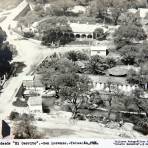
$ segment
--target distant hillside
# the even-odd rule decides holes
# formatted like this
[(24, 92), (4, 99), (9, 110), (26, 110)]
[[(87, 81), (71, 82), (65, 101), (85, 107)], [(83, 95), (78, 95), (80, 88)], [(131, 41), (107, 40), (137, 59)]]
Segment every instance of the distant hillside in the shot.
[(23, 1), (24, 0), (0, 0), (0, 10), (8, 9), (6, 10), (10, 9), (15, 8), (19, 3)]

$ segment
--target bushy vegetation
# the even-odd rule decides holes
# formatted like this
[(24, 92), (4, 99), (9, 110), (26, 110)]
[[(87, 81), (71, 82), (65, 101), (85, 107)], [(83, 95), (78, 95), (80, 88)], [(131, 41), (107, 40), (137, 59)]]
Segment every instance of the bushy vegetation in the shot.
[(104, 75), (105, 73), (105, 69), (106, 71), (109, 67), (107, 64), (105, 59), (97, 55), (94, 56), (93, 55), (89, 61), (88, 65), (88, 69), (91, 74), (95, 74)]
[(95, 39), (100, 40), (105, 40), (108, 34), (107, 32), (103, 32), (105, 31), (101, 28), (98, 28), (94, 30), (93, 34)]
[(126, 45), (129, 45), (136, 42), (137, 43), (142, 40), (144, 40), (148, 37), (147, 36), (142, 27), (134, 25), (135, 24), (130, 24), (126, 25), (122, 25), (115, 31), (114, 38), (114, 42), (116, 45), (118, 49)]
[(14, 54), (16, 55), (17, 53), (15, 49), (12, 45), (9, 44), (9, 42), (6, 42), (7, 37), (6, 32), (1, 29), (3, 28), (0, 28), (0, 76), (1, 76), (7, 73), (8, 75), (9, 71), (10, 73), (11, 67), (10, 63), (13, 57), (13, 53)]
[(137, 121), (138, 122), (134, 125), (133, 129), (145, 135), (148, 135), (148, 120), (146, 117), (145, 119), (141, 119)]
[(139, 87), (145, 88), (145, 84), (146, 86), (148, 82), (148, 68), (147, 70), (148, 63), (145, 63), (145, 64), (141, 66), (141, 68), (139, 72), (133, 71), (135, 70), (130, 70), (127, 77), (127, 81), (131, 84), (135, 84), (139, 85)]
[(66, 57), (70, 60), (74, 61), (72, 62), (80, 61), (84, 60), (85, 61), (89, 59), (88, 55), (84, 53), (76, 51), (70, 51), (66, 53)]
[(16, 123), (15, 128), (14, 135), (14, 139), (38, 139), (43, 138), (43, 135), (37, 130), (36, 126), (33, 125), (31, 120), (29, 118), (27, 119), (26, 117), (24, 120), (23, 118), (20, 122)]

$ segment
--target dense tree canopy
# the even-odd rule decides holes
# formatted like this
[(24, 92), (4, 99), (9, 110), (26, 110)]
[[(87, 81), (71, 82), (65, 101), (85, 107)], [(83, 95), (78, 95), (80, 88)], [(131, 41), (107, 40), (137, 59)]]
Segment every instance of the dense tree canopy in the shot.
[(128, 24), (132, 25), (134, 24), (134, 25), (138, 26), (142, 26), (140, 19), (140, 15), (137, 13), (125, 12), (127, 13), (123, 13), (120, 17), (119, 20), (119, 24), (124, 25), (130, 25)]
[(59, 97), (63, 99), (61, 100), (67, 100), (72, 106), (72, 110), (74, 117), (75, 118), (78, 112), (79, 107), (80, 107), (84, 100), (84, 94), (88, 92), (92, 86), (91, 83), (90, 79), (86, 76), (81, 76), (77, 74), (76, 74), (75, 70), (71, 70), (74, 68), (69, 67), (66, 68), (67, 65), (66, 62), (64, 68), (61, 64), (65, 61), (61, 61), (60, 66), (59, 64), (58, 69), (55, 65), (55, 68), (56, 70), (51, 71), (45, 76), (43, 78), (44, 83), (48, 84), (53, 89), (56, 91), (56, 97), (59, 98)]
[(133, 43), (138, 42), (142, 40), (145, 40), (147, 36), (144, 31), (142, 27), (134, 25), (135, 24), (129, 24), (127, 25), (122, 25), (115, 31), (114, 38), (114, 43), (116, 44), (118, 49), (124, 46), (124, 45), (128, 45)]
[(66, 57), (70, 60), (73, 60), (71, 61), (75, 62), (79, 60), (88, 60), (89, 58), (86, 54), (78, 51), (70, 51), (66, 53)]
[(130, 70), (127, 77), (127, 81), (131, 84), (135, 84), (139, 85), (139, 86), (144, 88), (146, 84), (147, 86), (148, 82), (148, 68), (147, 70), (148, 63), (147, 62), (141, 66), (141, 70), (138, 72), (133, 71), (135, 70)]
[(81, 106), (85, 98), (86, 93), (90, 91), (91, 85), (91, 81), (87, 78), (89, 77), (83, 76), (82, 76), (72, 73), (74, 74), (70, 73), (67, 73), (69, 74), (60, 75), (59, 78), (62, 82), (60, 86), (60, 96), (65, 100), (69, 101), (72, 105), (73, 118), (76, 118), (76, 116), (78, 112), (78, 110)]
[(146, 7), (146, 0), (140, 0), (142, 1), (138, 0), (96, 0), (92, 1), (90, 5), (90, 9), (89, 12), (91, 16), (95, 16), (94, 15), (98, 18), (102, 19), (102, 21), (105, 21), (107, 23), (113, 23), (115, 25), (119, 24), (118, 23), (119, 17), (120, 19), (121, 14), (125, 13), (129, 8), (139, 8)]
[(2, 75), (8, 72), (9, 72), (10, 68), (11, 67), (9, 62), (12, 60), (12, 54), (13, 54), (11, 50), (11, 47), (8, 42), (3, 42), (5, 41), (7, 36), (6, 37), (6, 33), (1, 29), (3, 28), (0, 28), (0, 75)]
[(67, 20), (65, 17), (53, 17), (49, 19), (40, 23), (39, 27), (39, 31), (43, 32), (43, 34), (42, 43), (46, 45), (56, 44), (56, 43), (58, 44), (62, 44), (63, 45), (70, 42), (74, 40), (74, 38), (72, 34), (73, 33), (71, 27), (68, 25)]
[(120, 60), (126, 65), (133, 65), (140, 66), (146, 62), (148, 61), (148, 46), (147, 42), (145, 43), (140, 44), (136, 44), (126, 45), (124, 46), (118, 50), (120, 54), (122, 59)]
[(92, 15), (96, 15), (96, 17), (101, 19), (104, 20), (109, 23), (109, 22), (114, 24), (117, 25), (118, 20), (121, 14), (121, 13), (125, 12), (125, 11), (127, 8), (127, 1), (125, 0), (120, 1), (118, 0), (96, 0), (92, 2), (90, 8), (90, 14)]
[(50, 11), (51, 9), (52, 13), (58, 16), (60, 15), (64, 15), (67, 16), (68, 14), (68, 9), (73, 8), (71, 7), (75, 6), (75, 2), (72, 0), (61, 0), (63, 1), (59, 0), (60, 1), (56, 1), (52, 3), (51, 8), (52, 9), (49, 8)]
[(108, 34), (107, 32), (103, 32), (105, 31), (101, 28), (98, 28), (94, 30), (93, 34), (95, 39), (100, 40), (105, 40)]

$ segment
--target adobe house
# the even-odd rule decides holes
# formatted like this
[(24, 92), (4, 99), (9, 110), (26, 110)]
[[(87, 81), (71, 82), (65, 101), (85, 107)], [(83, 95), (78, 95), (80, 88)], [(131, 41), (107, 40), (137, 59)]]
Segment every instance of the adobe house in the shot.
[(102, 28), (104, 31), (105, 32), (109, 30), (101, 25), (95, 24), (87, 24), (73, 23), (69, 23), (69, 24), (72, 29), (73, 33), (71, 34), (70, 35), (78, 40), (91, 40), (95, 39), (95, 37), (94, 33), (95, 29), (100, 28)]

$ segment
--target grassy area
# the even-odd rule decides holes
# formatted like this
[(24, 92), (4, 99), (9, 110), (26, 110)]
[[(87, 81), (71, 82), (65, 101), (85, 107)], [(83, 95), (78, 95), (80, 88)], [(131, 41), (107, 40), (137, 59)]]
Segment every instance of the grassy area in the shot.
[(0, 3), (0, 10), (4, 9), (8, 9), (6, 10), (10, 9), (15, 8), (19, 3), (23, 1), (24, 0), (1, 0)]

